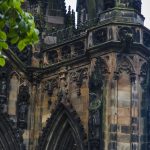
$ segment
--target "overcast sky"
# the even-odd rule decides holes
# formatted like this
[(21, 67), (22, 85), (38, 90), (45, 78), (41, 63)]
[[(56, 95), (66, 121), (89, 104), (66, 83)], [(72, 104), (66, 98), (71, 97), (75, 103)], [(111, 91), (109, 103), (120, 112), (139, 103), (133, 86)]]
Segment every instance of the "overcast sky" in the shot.
[[(142, 0), (142, 14), (144, 15), (145, 19), (145, 26), (149, 28), (150, 30), (150, 0)], [(66, 2), (67, 8), (70, 4), (72, 8), (73, 9), (75, 10), (76, 4), (76, 0), (66, 0)]]

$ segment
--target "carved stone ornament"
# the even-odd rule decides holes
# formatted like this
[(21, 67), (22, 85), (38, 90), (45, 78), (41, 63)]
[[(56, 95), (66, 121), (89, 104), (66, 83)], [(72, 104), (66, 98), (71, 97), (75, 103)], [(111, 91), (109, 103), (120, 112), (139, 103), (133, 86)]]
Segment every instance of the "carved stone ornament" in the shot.
[(80, 90), (84, 80), (85, 79), (89, 78), (88, 77), (88, 68), (82, 68), (80, 69), (73, 72), (72, 71), (70, 75), (71, 81), (72, 82), (76, 82), (77, 88), (77, 95), (80, 96), (81, 95), (81, 91)]
[(94, 111), (98, 110), (101, 106), (101, 102), (102, 103), (100, 99), (96, 99), (96, 94), (94, 93), (90, 93), (90, 99), (92, 99), (92, 100), (89, 105), (89, 111)]
[(129, 60), (126, 56), (127, 55), (118, 55), (117, 58), (117, 72), (120, 73), (124, 71), (125, 71), (129, 74), (133, 73), (134, 71), (133, 66), (132, 66), (130, 61)]
[(97, 90), (97, 88), (101, 88), (103, 85), (103, 81), (105, 80), (103, 80), (106, 76), (107, 72), (108, 74), (108, 69), (104, 61), (105, 60), (100, 59), (102, 58), (97, 58), (95, 65), (94, 70), (91, 75), (89, 83), (89, 88), (93, 90)]
[(98, 150), (102, 148), (102, 119), (103, 121), (102, 114), (102, 110), (103, 96), (103, 92), (106, 75), (106, 73), (108, 73), (107, 67), (105, 61), (98, 57), (95, 63), (94, 69), (89, 80), (89, 149), (92, 150)]
[(114, 79), (118, 80), (120, 75), (122, 72), (127, 72), (125, 73), (129, 74), (130, 78), (130, 80), (132, 83), (135, 82), (136, 78), (136, 74), (134, 68), (132, 64), (126, 56), (125, 54), (121, 54), (120, 56), (120, 53), (117, 57), (117, 68), (115, 72), (114, 73)]
[(34, 84), (32, 85), (36, 85), (40, 83), (41, 81), (41, 72), (40, 71), (35, 69), (36, 68), (27, 68), (28, 78), (28, 80), (32, 83)]
[(17, 103), (17, 127), (21, 129), (27, 129), (27, 124), (28, 114), (29, 98), (30, 98), (29, 91), (29, 87), (27, 86), (22, 85), (19, 89), (19, 91)]
[(68, 72), (66, 67), (62, 67), (61, 69), (60, 67), (59, 76), (59, 87), (58, 98), (58, 102), (66, 102), (67, 104), (68, 100)]
[(67, 71), (66, 67), (62, 67), (59, 72), (59, 78), (60, 80), (65, 79), (66, 79)]
[(57, 79), (53, 79), (46, 81), (45, 91), (46, 90), (48, 95), (51, 97), (53, 93), (54, 88), (57, 88), (58, 87), (58, 83)]

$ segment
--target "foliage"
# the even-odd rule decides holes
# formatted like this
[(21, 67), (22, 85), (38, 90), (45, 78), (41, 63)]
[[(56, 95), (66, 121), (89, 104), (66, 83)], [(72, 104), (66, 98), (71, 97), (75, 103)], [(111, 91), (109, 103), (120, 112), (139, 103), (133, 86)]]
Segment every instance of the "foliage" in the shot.
[[(22, 10), (21, 5), (24, 0), (0, 0), (0, 51), (9, 49), (9, 46), (14, 44), (17, 45), (18, 48), (21, 52), (27, 45), (31, 45), (36, 43), (37, 41), (38, 43), (38, 36), (39, 32), (35, 27), (34, 19), (32, 15)], [(5, 64), (5, 60), (2, 54), (0, 54), (0, 66), (4, 66)]]

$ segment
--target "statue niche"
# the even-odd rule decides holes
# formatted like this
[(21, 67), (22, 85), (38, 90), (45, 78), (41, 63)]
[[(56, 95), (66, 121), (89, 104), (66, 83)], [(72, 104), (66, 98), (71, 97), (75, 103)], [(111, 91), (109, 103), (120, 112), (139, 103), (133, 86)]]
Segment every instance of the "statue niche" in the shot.
[(97, 150), (102, 149), (103, 145), (103, 141), (102, 132), (103, 128), (102, 124), (103, 116), (103, 90), (105, 79), (105, 74), (108, 72), (105, 63), (102, 59), (98, 58), (95, 65), (94, 70), (91, 75), (89, 82), (89, 91), (90, 89), (89, 98), (89, 149), (92, 150)]
[(17, 103), (17, 127), (21, 129), (27, 129), (27, 124), (28, 108), (30, 95), (29, 94), (29, 87), (27, 86), (22, 85), (19, 90), (18, 98)]

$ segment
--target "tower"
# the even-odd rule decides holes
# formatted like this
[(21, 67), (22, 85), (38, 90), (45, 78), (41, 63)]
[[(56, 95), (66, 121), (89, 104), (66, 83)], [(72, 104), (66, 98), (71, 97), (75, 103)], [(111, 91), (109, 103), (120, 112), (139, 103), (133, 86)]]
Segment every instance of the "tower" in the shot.
[[(6, 67), (9, 70), (3, 70), (7, 73), (1, 73), (0, 100), (1, 100), (0, 107), (3, 111), (6, 106), (5, 113), (9, 114), (13, 124), (7, 127), (10, 131), (11, 138), (16, 138), (11, 132), (16, 132), (12, 129), (17, 128), (22, 137), (22, 141), (11, 140), (12, 145), (18, 146), (18, 144), (23, 142), (27, 150), (104, 150), (150, 150), (150, 136), (149, 132), (150, 124), (150, 104), (149, 99), (150, 87), (149, 74), (150, 62), (149, 58), (150, 54), (150, 31), (144, 27), (144, 18), (141, 12), (141, 0), (85, 0), (87, 1), (77, 0), (78, 23), (79, 27), (72, 29), (71, 27), (53, 32), (50, 33), (60, 38), (57, 40), (46, 49), (41, 50), (37, 55), (42, 57), (38, 58), (40, 62), (39, 66), (26, 65), (14, 54), (9, 49), (6, 53), (9, 59)], [(56, 19), (55, 25), (62, 20), (57, 20), (60, 16), (63, 18), (63, 14), (64, 6), (57, 1), (58, 5), (54, 5), (56, 1), (51, 3), (49, 2), (46, 10), (46, 14), (54, 16), (53, 21)], [(2, 124), (1, 128), (5, 130), (4, 125), (7, 117), (2, 116)], [(71, 18), (71, 11), (68, 11), (68, 18)], [(52, 20), (48, 22), (49, 26), (53, 25)], [(10, 141), (7, 136), (4, 141)], [(0, 147), (4, 146), (0, 141)], [(2, 136), (0, 129), (0, 140)], [(35, 54), (33, 52), (32, 61)], [(48, 29), (44, 32), (49, 33)]]

